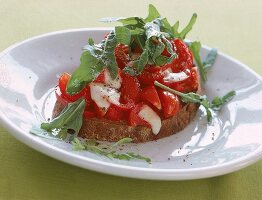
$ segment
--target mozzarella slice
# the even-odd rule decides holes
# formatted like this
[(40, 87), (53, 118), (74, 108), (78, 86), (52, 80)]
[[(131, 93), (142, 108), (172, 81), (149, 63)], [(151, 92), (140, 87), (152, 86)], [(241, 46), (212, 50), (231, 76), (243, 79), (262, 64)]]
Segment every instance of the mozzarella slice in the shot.
[(105, 84), (113, 88), (118, 89), (121, 87), (122, 80), (120, 76), (119, 75), (118, 73), (118, 77), (117, 75), (116, 79), (112, 79), (110, 73), (108, 69), (106, 69), (105, 72)]
[(97, 83), (91, 83), (90, 86), (90, 92), (92, 100), (99, 106), (97, 107), (103, 108), (107, 110), (109, 107), (111, 102), (112, 103), (118, 105), (119, 105), (120, 94), (116, 89), (103, 85), (105, 84)]
[(177, 82), (185, 80), (186, 79), (190, 77), (184, 72), (174, 73), (169, 72), (165, 72), (165, 74), (164, 81), (173, 82)]
[(152, 132), (156, 135), (158, 134), (161, 128), (161, 120), (159, 116), (157, 114), (153, 109), (146, 105), (144, 105), (141, 110), (138, 114), (139, 117), (144, 120), (150, 124), (152, 128)]

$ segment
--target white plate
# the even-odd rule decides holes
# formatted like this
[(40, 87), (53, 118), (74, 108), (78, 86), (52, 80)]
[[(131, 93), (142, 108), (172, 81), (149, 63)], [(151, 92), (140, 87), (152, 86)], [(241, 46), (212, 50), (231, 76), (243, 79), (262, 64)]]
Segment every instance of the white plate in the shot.
[[(42, 117), (47, 118), (51, 115), (51, 109), (55, 101), (52, 91), (56, 85), (58, 76), (65, 71), (70, 72), (78, 65), (82, 46), (86, 44), (88, 37), (93, 37), (98, 43), (109, 29), (101, 28), (99, 29), (86, 29), (62, 31), (39, 36), (14, 45), (0, 54), (0, 113), (2, 125), (13, 135), (18, 139), (29, 146), (45, 154), (65, 162), (88, 169), (115, 175), (145, 179), (152, 179), (175, 180), (205, 178), (224, 174), (238, 170), (253, 163), (262, 157), (262, 90), (261, 77), (239, 62), (219, 52), (215, 65), (208, 74), (208, 81), (205, 87), (205, 93), (211, 98), (217, 95), (221, 95), (232, 89), (236, 90), (237, 94), (233, 101), (226, 105), (214, 120), (212, 125), (207, 126), (205, 118), (198, 113), (197, 119), (181, 132), (170, 137), (156, 141), (143, 144), (129, 144), (125, 148), (152, 158), (152, 165), (138, 161), (125, 161), (113, 160), (88, 152), (76, 152), (71, 150), (71, 145), (63, 142), (44, 139), (33, 135), (28, 132), (34, 124), (38, 124)], [(204, 47), (202, 51), (202, 56), (206, 55), (208, 48)]]

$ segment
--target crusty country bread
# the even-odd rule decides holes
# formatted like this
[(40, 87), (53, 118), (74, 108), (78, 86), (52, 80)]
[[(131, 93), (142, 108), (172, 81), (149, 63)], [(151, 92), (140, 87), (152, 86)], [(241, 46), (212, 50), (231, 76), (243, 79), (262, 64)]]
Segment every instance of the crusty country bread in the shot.
[[(143, 126), (130, 126), (124, 121), (117, 122), (106, 119), (96, 119), (98, 118), (83, 119), (83, 124), (81, 129), (78, 135), (83, 138), (94, 139), (101, 141), (106, 141), (115, 142), (123, 138), (128, 137), (133, 139), (133, 142), (138, 143), (150, 141), (158, 139), (172, 135), (184, 129), (192, 120), (195, 116), (199, 106), (198, 104), (189, 103), (184, 105), (176, 115), (168, 119), (162, 120), (162, 126), (159, 133), (155, 135), (150, 128)], [(53, 117), (58, 116), (64, 107), (62, 104), (57, 101), (53, 113)]]

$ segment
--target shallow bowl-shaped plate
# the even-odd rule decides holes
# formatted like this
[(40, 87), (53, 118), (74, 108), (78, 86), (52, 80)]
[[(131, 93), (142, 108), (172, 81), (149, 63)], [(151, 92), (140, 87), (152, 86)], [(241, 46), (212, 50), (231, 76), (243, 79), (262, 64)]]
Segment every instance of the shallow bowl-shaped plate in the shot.
[[(240, 169), (253, 163), (262, 157), (262, 89), (261, 78), (247, 67), (239, 62), (221, 53), (218, 56), (214, 66), (208, 73), (208, 81), (203, 90), (211, 99), (215, 96), (224, 94), (228, 91), (234, 89), (238, 95), (218, 113), (212, 124), (208, 125), (200, 110), (195, 121), (178, 134), (157, 141), (140, 144), (130, 144), (125, 146), (125, 150), (130, 150), (152, 158), (152, 165), (139, 161), (125, 161), (113, 160), (88, 152), (73, 152), (70, 144), (55, 140), (50, 140), (31, 135), (29, 131), (33, 125), (39, 125), (39, 121), (50, 117), (55, 100), (53, 89), (56, 85), (58, 77), (64, 72), (71, 73), (78, 64), (81, 53), (81, 48), (86, 42), (89, 37), (95, 38), (96, 43), (100, 41), (109, 29), (99, 29), (85, 29), (64, 31), (47, 34), (32, 38), (9, 48), (0, 54), (0, 116), (2, 124), (8, 131), (18, 139), (29, 146), (43, 153), (62, 161), (85, 168), (105, 173), (129, 177), (152, 179), (175, 180), (203, 178), (225, 174)], [(205, 56), (210, 49), (203, 47), (201, 56)]]

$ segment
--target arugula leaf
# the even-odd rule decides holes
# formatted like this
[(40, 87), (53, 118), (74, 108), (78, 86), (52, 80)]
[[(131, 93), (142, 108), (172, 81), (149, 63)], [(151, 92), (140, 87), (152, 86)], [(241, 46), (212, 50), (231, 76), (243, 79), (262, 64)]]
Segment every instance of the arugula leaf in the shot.
[(75, 151), (78, 151), (85, 150), (85, 147), (82, 143), (78, 138), (74, 138), (71, 142), (71, 143), (73, 147), (74, 152)]
[(167, 91), (177, 95), (180, 96), (182, 101), (186, 103), (197, 103), (201, 105), (205, 108), (207, 116), (207, 121), (210, 122), (211, 122), (212, 118), (212, 115), (211, 110), (217, 111), (218, 110), (226, 103), (230, 101), (235, 95), (235, 91), (231, 91), (225, 95), (221, 98), (219, 97), (215, 97), (211, 104), (209, 101), (208, 101), (206, 96), (204, 94), (203, 96), (196, 93), (191, 92), (187, 93), (183, 93), (170, 88), (156, 81), (153, 84)]
[(111, 31), (105, 40), (104, 40), (99, 44), (93, 44), (93, 41), (90, 40), (88, 44), (82, 49), (86, 50), (82, 53), (80, 60), (81, 64), (73, 73), (67, 85), (66, 90), (68, 94), (75, 94), (82, 90), (86, 85), (94, 80), (101, 72), (104, 68), (108, 67), (111, 76), (114, 80), (116, 78), (118, 73), (118, 69), (117, 64), (115, 59), (114, 50), (117, 44), (117, 43), (114, 31)]
[(159, 57), (164, 50), (165, 48), (165, 44), (160, 40), (158, 40), (158, 44), (156, 45), (152, 45), (155, 46), (154, 51), (152, 53), (153, 57), (152, 55), (152, 59), (155, 63), (156, 58)]
[(147, 18), (144, 19), (145, 22), (150, 22), (157, 18), (160, 18), (161, 17), (155, 6), (151, 4), (149, 4), (149, 13), (147, 17)]
[(135, 159), (144, 160), (149, 163), (151, 163), (151, 159), (131, 152), (123, 153), (118, 153), (114, 150), (113, 149), (117, 146), (126, 143), (130, 142), (133, 140), (130, 138), (124, 138), (120, 140), (112, 145), (104, 148), (100, 148), (98, 143), (88, 142), (90, 141), (82, 142), (77, 138), (73, 138), (75, 139), (70, 143), (73, 145), (73, 150), (79, 151), (84, 150), (86, 150), (100, 155), (105, 156), (111, 159), (128, 160)]
[(118, 73), (118, 67), (115, 58), (114, 50), (117, 44), (117, 43), (114, 31), (111, 31), (106, 39), (102, 44), (104, 44), (104, 48), (101, 57), (102, 62), (109, 68), (110, 76), (114, 79), (117, 77)]
[(112, 147), (115, 147), (123, 144), (132, 142), (132, 138), (123, 138), (121, 139), (112, 145)]
[(213, 48), (212, 48), (205, 59), (203, 63), (203, 67), (206, 71), (206, 69), (212, 67), (214, 65), (216, 57), (217, 57), (217, 49)]
[(181, 39), (185, 39), (186, 35), (191, 31), (193, 26), (195, 23), (197, 18), (197, 14), (195, 13), (194, 13), (191, 18), (189, 22), (185, 28), (180, 32), (179, 36)]
[(121, 26), (117, 26), (116, 28), (115, 26), (115, 30), (116, 40), (117, 42), (122, 44), (129, 45), (131, 40), (131, 34), (129, 29), (125, 27)]
[(138, 154), (134, 154), (133, 152), (127, 152), (127, 155), (130, 156), (131, 159), (137, 159), (144, 160), (150, 164), (151, 163), (151, 159), (147, 157), (142, 156)]
[(135, 68), (138, 75), (139, 74), (143, 71), (143, 70), (145, 66), (148, 62), (148, 49), (144, 49), (142, 53), (138, 59), (134, 61), (133, 69), (134, 68)]
[(105, 22), (120, 22), (122, 23), (124, 27), (128, 28), (130, 31), (131, 35), (143, 34), (144, 32), (144, 28), (145, 23), (143, 19), (139, 17), (130, 17), (126, 18), (120, 17), (111, 17), (107, 18), (104, 18), (100, 19), (100, 21)]
[(88, 41), (89, 46), (90, 45), (94, 45), (95, 43), (93, 39), (94, 38), (89, 38)]
[(189, 47), (192, 52), (196, 62), (199, 69), (201, 79), (204, 83), (207, 79), (206, 70), (205, 70), (201, 60), (200, 55), (201, 43), (196, 41), (191, 43), (190, 43)]
[(189, 22), (183, 30), (179, 33), (178, 29), (179, 27), (179, 21), (176, 22), (171, 28), (167, 28), (167, 29), (171, 34), (172, 32), (173, 37), (179, 38), (183, 40), (184, 40), (187, 34), (191, 31), (193, 26), (195, 23), (197, 18), (197, 14), (195, 13), (194, 13), (191, 18)]
[(192, 52), (196, 62), (199, 69), (200, 75), (202, 81), (205, 82), (207, 81), (207, 72), (206, 70), (214, 65), (215, 60), (217, 55), (217, 50), (213, 48), (208, 54), (203, 63), (202, 62), (200, 56), (201, 43), (196, 41), (194, 42), (189, 43), (189, 47)]
[(172, 31), (175, 36), (179, 38), (179, 34), (178, 30), (179, 26), (179, 21), (177, 21), (172, 27)]
[(172, 29), (172, 27), (168, 21), (167, 18), (160, 18), (160, 29), (162, 32), (166, 32), (169, 33), (170, 36), (174, 37), (174, 33)]
[(74, 71), (67, 85), (67, 86), (66, 90), (68, 94), (75, 94), (82, 90), (86, 85), (88, 83), (92, 82), (101, 72), (106, 66), (96, 57), (92, 54), (95, 54), (90, 51), (87, 51), (83, 52), (80, 59), (81, 63), (79, 67)]
[(236, 92), (235, 91), (231, 91), (229, 92), (221, 98), (222, 97), (216, 97), (212, 100), (212, 104), (211, 108), (216, 111), (219, 111), (222, 107), (225, 104), (233, 99), (233, 98), (236, 94)]
[(136, 69), (131, 66), (126, 66), (123, 70), (123, 72), (132, 76), (135, 76), (139, 74), (137, 72)]
[(80, 99), (72, 103), (69, 103), (68, 106), (63, 109), (60, 115), (56, 118), (49, 122), (43, 123), (41, 125), (41, 129), (43, 129), (50, 133), (53, 136), (58, 138), (65, 139), (69, 131), (73, 130), (73, 131), (76, 135), (79, 131), (82, 125), (82, 117), (86, 104), (84, 99)]
[(35, 126), (35, 125), (30, 129), (30, 133), (32, 133), (32, 134), (37, 136), (40, 137), (53, 140), (62, 140), (62, 139), (55, 137), (49, 132), (46, 131), (40, 128), (40, 124), (39, 126)]

